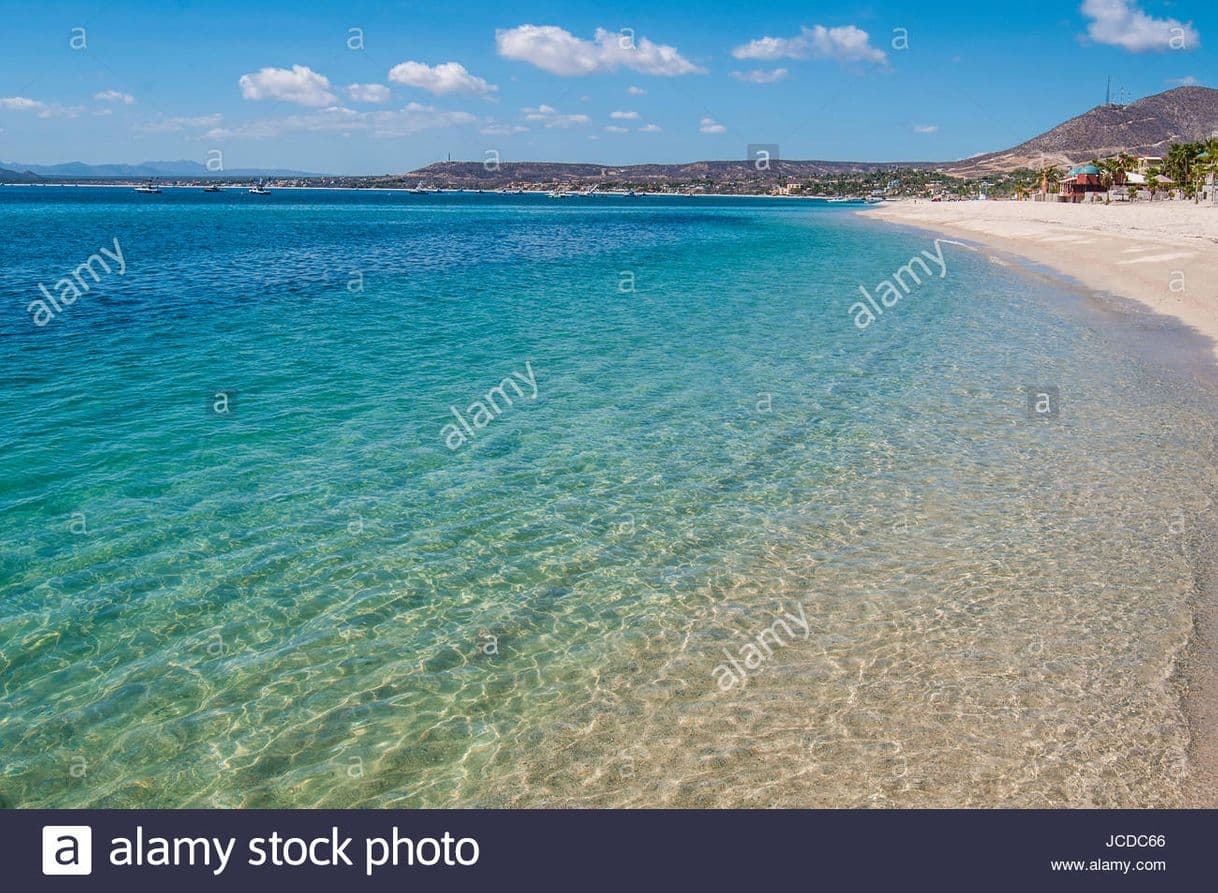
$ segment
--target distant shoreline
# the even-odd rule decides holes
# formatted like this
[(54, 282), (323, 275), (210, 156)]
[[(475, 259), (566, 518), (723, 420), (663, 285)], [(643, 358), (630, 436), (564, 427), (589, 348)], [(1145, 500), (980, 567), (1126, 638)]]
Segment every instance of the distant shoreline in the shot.
[[(504, 192), (497, 189), (482, 190), (470, 189), (428, 189), (421, 192), (412, 188), (397, 187), (311, 186), (294, 186), (267, 184), (270, 191), (340, 191), (358, 193), (395, 192), (410, 194), (461, 195), (492, 195), (515, 197), (531, 195), (546, 196), (554, 189), (534, 189), (515, 192)], [(844, 198), (836, 196), (822, 195), (781, 195), (750, 193), (702, 193), (649, 192), (634, 190), (635, 197), (682, 198), (782, 199), (858, 205), (865, 204), (866, 198)], [(64, 182), (60, 183), (2, 183), (0, 188), (99, 188), (132, 190), (141, 183), (88, 183)], [(220, 185), (223, 191), (244, 191), (256, 184), (252, 183), (238, 184), (158, 184), (157, 188), (163, 190), (186, 190), (201, 191), (206, 185)], [(622, 198), (633, 197), (623, 192), (604, 190), (593, 193), (569, 192), (568, 197), (591, 197)]]

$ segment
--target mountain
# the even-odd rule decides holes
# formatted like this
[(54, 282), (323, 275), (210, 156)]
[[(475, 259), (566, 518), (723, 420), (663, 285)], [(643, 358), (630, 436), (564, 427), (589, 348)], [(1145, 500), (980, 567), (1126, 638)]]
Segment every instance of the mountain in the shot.
[(1123, 151), (1136, 155), (1165, 155), (1170, 143), (1199, 141), (1218, 133), (1218, 90), (1197, 86), (1184, 86), (1147, 97), (1127, 105), (1100, 105), (1010, 149), (982, 155), (944, 166), (951, 173), (972, 177), (1024, 168), (1039, 168), (1050, 164), (1062, 166), (1115, 155)]
[(673, 164), (608, 165), (584, 163), (529, 162), (504, 162), (492, 167), (479, 162), (437, 162), (409, 173), (383, 179), (388, 182), (451, 188), (497, 188), (511, 184), (563, 183), (590, 186), (600, 183), (609, 184), (657, 185), (671, 183), (702, 184), (719, 188), (765, 180), (770, 182), (907, 168), (927, 168), (937, 166), (927, 162), (845, 162), (814, 160), (792, 161), (771, 158), (763, 167), (753, 160), (707, 161)]
[(0, 183), (32, 183), (41, 181), (42, 178), (28, 171), (20, 172), (3, 168), (0, 168)]
[[(771, 159), (766, 167), (748, 159), (666, 164), (609, 165), (580, 163), (514, 162), (486, 165), (481, 162), (438, 162), (402, 175), (327, 178), (323, 185), (390, 186), (484, 189), (531, 185), (572, 188), (676, 185), (725, 192), (769, 191), (791, 179), (797, 182), (910, 168), (972, 178), (1053, 164), (1061, 166), (1119, 154), (1164, 155), (1172, 142), (1194, 142), (1218, 134), (1218, 90), (1188, 85), (1150, 96), (1126, 105), (1106, 104), (1087, 111), (1011, 149), (948, 162), (866, 162)], [(93, 165), (77, 162), (49, 165), (0, 162), (0, 182), (32, 182), (41, 177), (71, 180), (92, 178), (105, 179), (268, 177), (319, 178), (316, 174), (282, 169), (241, 169), (211, 172), (198, 162), (183, 160)]]
[(100, 178), (187, 177), (192, 178), (218, 177), (281, 176), (301, 177), (317, 176), (306, 172), (283, 169), (238, 169), (219, 171), (209, 171), (204, 165), (194, 161), (180, 160), (176, 161), (149, 161), (136, 164), (89, 164), (75, 162), (47, 165), (10, 162), (0, 162), (0, 167), (16, 168), (46, 177), (71, 179)]
[(730, 191), (766, 184), (777, 185), (787, 179), (801, 180), (899, 169), (937, 170), (954, 176), (974, 178), (1051, 164), (1062, 166), (1127, 152), (1137, 155), (1164, 155), (1170, 143), (1197, 141), (1218, 133), (1218, 90), (1187, 85), (1150, 96), (1127, 105), (1101, 105), (1013, 148), (952, 162), (865, 162), (772, 160), (767, 168), (761, 170), (750, 161), (704, 161), (682, 164), (642, 164), (621, 166), (535, 162), (512, 162), (489, 167), (477, 162), (438, 162), (400, 176), (376, 178), (377, 182), (456, 188), (497, 188), (513, 184), (566, 184), (573, 187), (589, 187), (596, 184), (681, 184)]

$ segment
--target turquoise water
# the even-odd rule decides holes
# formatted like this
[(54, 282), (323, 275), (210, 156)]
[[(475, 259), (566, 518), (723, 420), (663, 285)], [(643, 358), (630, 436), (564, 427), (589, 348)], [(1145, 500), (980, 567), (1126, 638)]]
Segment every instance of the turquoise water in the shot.
[[(1179, 665), (1189, 639), (1205, 524), (1216, 491), (1213, 412), (1207, 387), (1130, 344), (1174, 335), (1168, 323), (1094, 300), (960, 246), (943, 245), (946, 266), (860, 332), (849, 306), (933, 242), (928, 235), (883, 226), (845, 209), (795, 201), (457, 196), (276, 191), (271, 197), (3, 187), (0, 198), (0, 798), (20, 807), (663, 805), (1176, 805), (1192, 771)], [(26, 305), (117, 238), (124, 260), (40, 328)], [(723, 669), (778, 613), (805, 617), (727, 692)], [(1058, 417), (1028, 418), (1027, 390), (1058, 387)], [(488, 419), (471, 406), (512, 374)], [(473, 433), (451, 450), (455, 406)]]

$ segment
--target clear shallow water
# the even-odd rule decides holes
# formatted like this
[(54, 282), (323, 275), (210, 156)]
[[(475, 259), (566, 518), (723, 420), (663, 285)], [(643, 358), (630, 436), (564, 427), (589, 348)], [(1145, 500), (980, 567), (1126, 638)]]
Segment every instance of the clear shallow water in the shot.
[[(1213, 411), (1196, 383), (1128, 350), (1121, 333), (1055, 286), (948, 245), (946, 277), (925, 284), (860, 334), (847, 308), (931, 241), (805, 202), (460, 197), (278, 192), (270, 196), (6, 188), (0, 190), (0, 797), (13, 806), (872, 805), (1175, 805), (1189, 774), (1177, 663), (1188, 640), (1203, 526), (1215, 493)], [(117, 236), (128, 264), (39, 330), (24, 305)], [(528, 360), (538, 383), (455, 453), (444, 446), (444, 425)], [(717, 690), (718, 669), (783, 608), (807, 619), (731, 692)], [(1024, 387), (1059, 386), (1061, 418), (1029, 420)], [(208, 409), (220, 389), (237, 392), (229, 418)]]

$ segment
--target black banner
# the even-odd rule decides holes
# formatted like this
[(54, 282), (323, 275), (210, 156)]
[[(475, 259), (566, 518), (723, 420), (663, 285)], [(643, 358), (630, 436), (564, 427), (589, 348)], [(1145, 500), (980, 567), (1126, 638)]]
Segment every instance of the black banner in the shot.
[(230, 811), (0, 810), (0, 848), (4, 865), (0, 887), (13, 891), (93, 888), (128, 891), (263, 890), (298, 884), (300, 890), (407, 889), (486, 891), (492, 883), (530, 890), (741, 890), (780, 883), (800, 885), (790, 889), (875, 889), (881, 883), (944, 890), (1169, 890), (1212, 887), (1216, 811), (392, 811)]

